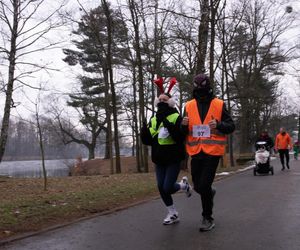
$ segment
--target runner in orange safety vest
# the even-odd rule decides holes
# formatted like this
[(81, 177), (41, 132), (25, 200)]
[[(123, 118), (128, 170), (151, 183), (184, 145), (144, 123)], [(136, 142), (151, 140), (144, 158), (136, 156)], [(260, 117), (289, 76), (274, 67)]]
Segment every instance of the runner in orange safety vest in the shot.
[[(225, 153), (226, 139), (225, 134), (220, 133), (216, 128), (209, 130), (209, 121), (213, 120), (221, 121), (221, 118), (223, 106), (223, 101), (215, 98), (211, 102), (210, 107), (203, 123), (200, 118), (196, 100), (194, 99), (186, 103), (185, 109), (187, 114), (194, 114), (186, 117), (189, 117), (189, 133), (187, 137), (186, 144), (186, 149), (189, 155), (194, 156), (202, 151), (209, 155), (221, 156)], [(205, 135), (206, 131), (210, 133), (206, 137)]]
[(221, 156), (224, 154), (226, 145), (226, 137), (225, 135), (233, 132), (235, 128), (234, 122), (226, 109), (223, 101), (214, 97), (213, 91), (211, 87), (209, 78), (204, 74), (197, 74), (194, 79), (193, 99), (187, 102), (185, 108), (185, 116), (182, 121), (182, 129), (186, 137), (186, 151), (191, 157), (191, 173), (195, 191), (201, 196), (202, 208), (202, 222), (199, 229), (201, 231), (208, 231), (215, 227), (214, 218), (212, 217), (213, 209), (213, 199), (216, 191), (212, 186), (218, 164)]

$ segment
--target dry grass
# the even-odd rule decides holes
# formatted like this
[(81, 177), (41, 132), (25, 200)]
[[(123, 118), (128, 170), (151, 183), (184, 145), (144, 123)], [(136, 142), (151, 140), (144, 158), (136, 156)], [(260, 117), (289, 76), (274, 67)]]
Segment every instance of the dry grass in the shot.
[[(43, 179), (38, 179), (28, 178), (24, 179), (16, 178), (0, 178), (0, 239), (10, 237), (16, 234), (43, 229), (43, 228), (71, 221), (79, 218), (114, 209), (143, 200), (158, 196), (153, 169), (150, 165), (150, 173), (135, 173), (135, 164), (130, 164), (130, 169), (127, 164), (126, 173), (110, 175), (79, 176), (56, 178), (48, 178), (48, 190), (43, 192)], [(219, 171), (232, 171), (240, 167), (233, 168), (219, 169)], [(132, 159), (122, 159), (122, 165), (132, 161)], [(182, 171), (181, 175), (189, 175), (189, 172)]]
[(82, 176), (59, 178), (49, 178), (48, 191), (43, 191), (43, 179), (11, 179), (1, 180), (0, 185), (1, 192), (0, 195), (0, 238), (27, 231), (37, 230), (54, 224), (61, 223), (82, 217), (112, 209), (126, 204), (135, 202), (140, 199), (157, 195), (154, 176), (154, 174), (128, 174), (114, 175), (105, 177), (101, 176), (90, 176), (86, 177)]

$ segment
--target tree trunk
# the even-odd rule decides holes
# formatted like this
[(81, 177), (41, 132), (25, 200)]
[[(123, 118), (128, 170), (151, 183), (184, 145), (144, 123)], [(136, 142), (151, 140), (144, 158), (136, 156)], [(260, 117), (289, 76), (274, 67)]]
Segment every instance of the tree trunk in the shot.
[(112, 175), (114, 172), (113, 156), (112, 147), (112, 135), (111, 120), (111, 116), (110, 103), (109, 86), (108, 77), (107, 70), (106, 72), (104, 68), (103, 71), (105, 86), (105, 94), (106, 98), (105, 99), (106, 115), (107, 123), (106, 145), (107, 153), (106, 151), (106, 156), (109, 156), (110, 162), (110, 171)]
[(214, 79), (214, 75), (215, 69), (214, 62), (215, 52), (215, 40), (216, 30), (215, 32), (216, 25), (217, 19), (216, 21), (217, 15), (217, 11), (219, 7), (220, 1), (221, 0), (210, 0), (210, 10), (211, 14), (210, 23), (210, 61), (209, 73), (212, 86), (215, 90)]
[(210, 43), (209, 60), (210, 58), (209, 65), (209, 77), (213, 88), (215, 91), (214, 78), (214, 58), (215, 40), (215, 25), (216, 19), (215, 21), (216, 16), (216, 12), (217, 10), (214, 5), (214, 1), (212, 0), (210, 0), (210, 9), (211, 13), (210, 24)]
[(41, 129), (39, 117), (37, 106), (36, 104), (36, 119), (38, 131), (39, 143), (41, 155), (42, 165), (43, 174), (44, 182), (44, 191), (48, 190), (47, 189), (47, 173), (45, 165), (45, 157), (43, 141), (42, 129)]
[(108, 122), (108, 143), (110, 159), (110, 173), (113, 174), (114, 174), (115, 171), (114, 170), (113, 152), (112, 141), (112, 134), (111, 119), (111, 115), (109, 110), (108, 113), (108, 118), (107, 116)]
[(9, 57), (9, 64), (8, 81), (6, 89), (6, 97), (4, 109), (4, 113), (2, 122), (0, 138), (0, 162), (1, 162), (4, 154), (8, 136), (9, 123), (12, 104), (12, 97), (14, 86), (14, 79), (16, 60), (16, 42), (18, 35), (18, 25), (19, 5), (19, 1), (15, 0), (14, 0), (13, 7), (14, 5), (13, 16), (13, 24), (11, 32), (10, 48)]
[(107, 35), (108, 39), (107, 58), (106, 57), (107, 63), (107, 69), (109, 77), (110, 87), (111, 92), (112, 110), (113, 115), (114, 137), (115, 154), (116, 160), (116, 173), (121, 173), (120, 157), (119, 138), (118, 126), (117, 111), (116, 96), (114, 82), (113, 78), (112, 61), (112, 55), (111, 46), (113, 41), (112, 34), (112, 26), (111, 15), (108, 4), (107, 4), (106, 0), (102, 0), (102, 5), (105, 11), (105, 13), (107, 21)]
[[(154, 58), (153, 66), (153, 71), (151, 77), (151, 82), (153, 82), (155, 75), (156, 74), (160, 76), (162, 76), (161, 63), (161, 59), (162, 55), (161, 50), (162, 52), (161, 46), (162, 48), (162, 40), (158, 35), (158, 0), (155, 0), (154, 27), (154, 50), (153, 50), (155, 53), (153, 58), (151, 58), (151, 53), (149, 53), (149, 64)], [(154, 116), (156, 107), (155, 108), (154, 101), (158, 93), (158, 90), (156, 89), (155, 84), (151, 84), (151, 100), (152, 112), (151, 116)], [(159, 40), (160, 42), (160, 47), (159, 44)]]
[(88, 150), (88, 160), (94, 159), (95, 158), (94, 147), (91, 145), (89, 145)]
[[(108, 125), (107, 123), (107, 128), (105, 136), (105, 146), (104, 159), (110, 159), (111, 155), (110, 148), (110, 142), (109, 144), (110, 139), (110, 135), (108, 131)], [(107, 113), (106, 114), (107, 116)]]
[[(131, 14), (133, 21), (134, 30), (135, 48), (137, 61), (138, 73), (138, 82), (139, 90), (138, 88), (139, 98), (139, 124), (141, 128), (143, 122), (145, 119), (145, 111), (144, 92), (143, 71), (143, 66), (141, 53), (140, 42), (139, 27), (138, 16), (134, 5), (134, 1), (130, 0), (129, 2), (130, 4), (130, 8)], [(141, 146), (140, 156), (141, 156), (140, 160), (145, 172), (148, 172), (148, 151), (147, 146), (143, 145), (142, 144), (140, 138), (137, 139), (141, 142), (139, 142)]]
[(121, 173), (120, 153), (119, 141), (119, 137), (117, 111), (116, 97), (113, 79), (112, 70), (110, 67), (110, 80), (112, 96), (112, 107), (114, 131), (114, 143), (116, 162), (116, 173)]
[(240, 153), (249, 153), (253, 150), (250, 150), (254, 147), (251, 144), (250, 132), (251, 128), (249, 120), (250, 122), (251, 120), (251, 110), (250, 112), (248, 105), (247, 107), (247, 103), (243, 102), (241, 111), (241, 115), (240, 124), (241, 122), (240, 128), (241, 126), (240, 133)]
[(299, 111), (298, 118), (298, 133), (297, 140), (298, 138), (298, 143), (300, 143), (300, 113)]
[[(225, 90), (226, 88), (227, 102), (227, 106), (229, 114), (232, 115), (231, 105), (230, 101), (231, 99), (231, 95), (229, 87), (229, 83), (227, 66), (226, 61), (226, 50), (225, 45), (226, 47), (225, 34), (225, 5), (223, 11), (224, 11), (222, 27), (222, 82), (226, 83), (223, 85), (222, 83), (222, 86), (226, 85)], [(230, 166), (233, 167), (235, 166), (234, 156), (233, 147), (233, 134), (230, 134), (228, 137), (228, 148), (229, 152)]]
[(139, 140), (140, 135), (138, 125), (138, 119), (137, 100), (137, 95), (136, 97), (137, 89), (136, 74), (135, 65), (133, 65), (133, 103), (134, 107), (133, 114), (133, 118), (135, 134), (136, 153), (137, 168), (137, 172), (139, 173), (142, 172), (141, 160), (140, 155), (141, 150), (140, 143), (140, 138)]
[(198, 35), (198, 53), (197, 58), (196, 73), (205, 72), (206, 68), (205, 67), (206, 56), (207, 50), (208, 37), (209, 25), (209, 0), (200, 0), (201, 11), (200, 26), (199, 24)]
[[(232, 115), (232, 113), (230, 101), (231, 100), (230, 95), (228, 80), (228, 76), (226, 68), (225, 53), (225, 49), (224, 52), (224, 58), (223, 67), (225, 67), (224, 69), (226, 86), (227, 100), (227, 106), (229, 114)], [(230, 134), (228, 137), (229, 152), (230, 162), (230, 166), (234, 167), (235, 165), (234, 157), (233, 146), (233, 134)]]

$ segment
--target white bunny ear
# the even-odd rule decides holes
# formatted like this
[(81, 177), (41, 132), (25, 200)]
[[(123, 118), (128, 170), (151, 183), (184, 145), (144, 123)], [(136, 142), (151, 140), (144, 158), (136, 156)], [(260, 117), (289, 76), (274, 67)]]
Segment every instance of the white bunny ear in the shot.
[(154, 106), (157, 107), (157, 105), (159, 102), (159, 100), (157, 96), (154, 100)]
[(170, 107), (174, 108), (176, 104), (175, 100), (173, 98), (169, 98), (167, 104), (168, 102), (169, 107)]

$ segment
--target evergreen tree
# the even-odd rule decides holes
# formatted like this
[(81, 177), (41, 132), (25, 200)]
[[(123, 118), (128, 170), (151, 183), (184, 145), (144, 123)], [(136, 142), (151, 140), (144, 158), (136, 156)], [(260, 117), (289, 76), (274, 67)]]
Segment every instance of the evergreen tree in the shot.
[(251, 34), (250, 30), (243, 26), (240, 26), (237, 31), (229, 51), (229, 60), (235, 63), (235, 76), (229, 86), (237, 107), (238, 119), (238, 125), (241, 135), (241, 146), (240, 148), (247, 152), (251, 151), (253, 141), (262, 128), (266, 129), (267, 121), (270, 116), (270, 111), (278, 96), (278, 79), (269, 77), (281, 74), (280, 67), (280, 63), (284, 62), (285, 58), (281, 53), (278, 47), (273, 44), (261, 44), (257, 41), (257, 37)]
[[(90, 154), (89, 158), (94, 158), (93, 150), (96, 145), (96, 140), (102, 129), (107, 133), (107, 151), (106, 155), (110, 158), (112, 152), (111, 145), (112, 137), (111, 122), (112, 106), (118, 108), (118, 97), (115, 96), (115, 87), (111, 77), (112, 71), (112, 65), (119, 65), (124, 63), (124, 58), (127, 58), (127, 48), (125, 44), (127, 40), (127, 30), (125, 24), (122, 19), (120, 13), (109, 8), (110, 14), (110, 21), (109, 25), (111, 34), (108, 33), (107, 6), (102, 5), (92, 10), (82, 16), (81, 20), (78, 24), (78, 29), (72, 32), (81, 39), (72, 41), (78, 50), (66, 49), (63, 50), (66, 56), (64, 59), (65, 62), (72, 66), (79, 64), (88, 76), (79, 76), (81, 87), (81, 92), (70, 94), (71, 99), (67, 104), (77, 109), (81, 109), (82, 116), (80, 121), (88, 130), (91, 134), (91, 141), (87, 143)], [(115, 132), (115, 140), (118, 140), (118, 137)], [(114, 115), (115, 121), (118, 117)], [(73, 140), (79, 142), (78, 140)]]

